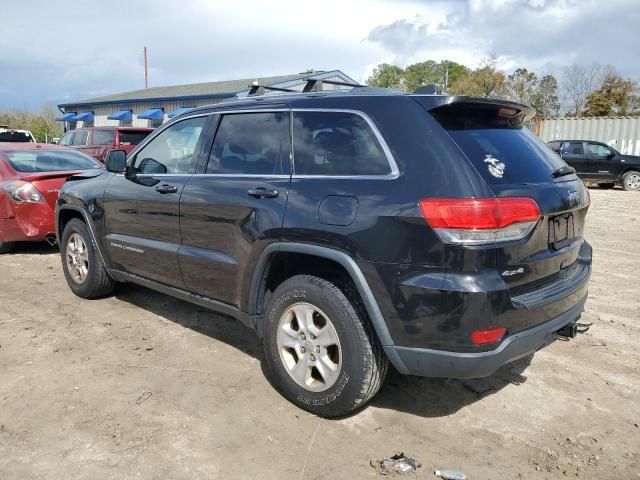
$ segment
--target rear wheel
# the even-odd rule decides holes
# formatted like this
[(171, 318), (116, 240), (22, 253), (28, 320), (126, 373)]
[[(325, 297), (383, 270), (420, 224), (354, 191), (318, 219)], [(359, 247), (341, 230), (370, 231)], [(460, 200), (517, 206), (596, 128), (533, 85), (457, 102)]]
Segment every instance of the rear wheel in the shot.
[(107, 295), (113, 290), (115, 283), (109, 276), (100, 258), (96, 247), (85, 223), (77, 219), (72, 219), (66, 225), (63, 232), (61, 244), (61, 250), (63, 269), (68, 285), (77, 296), (88, 299)]
[(640, 172), (634, 171), (629, 171), (624, 174), (622, 178), (622, 185), (624, 190), (629, 191), (635, 191), (640, 190)]
[(598, 183), (599, 188), (604, 189), (611, 189), (615, 187), (615, 183)]
[(0, 242), (0, 254), (2, 254), (10, 252), (15, 246), (15, 242)]
[(266, 310), (264, 346), (267, 366), (272, 383), (289, 401), (310, 412), (323, 417), (333, 417), (346, 414), (365, 404), (378, 392), (388, 369), (388, 362), (358, 298), (347, 289), (341, 290), (333, 283), (321, 278), (309, 275), (297, 275), (283, 282), (272, 295)]

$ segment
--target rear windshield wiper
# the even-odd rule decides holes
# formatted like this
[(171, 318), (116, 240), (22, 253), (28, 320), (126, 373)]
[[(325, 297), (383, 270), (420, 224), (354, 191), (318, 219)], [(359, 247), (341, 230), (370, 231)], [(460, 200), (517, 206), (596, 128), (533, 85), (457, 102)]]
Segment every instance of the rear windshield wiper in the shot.
[(565, 165), (555, 170), (552, 174), (553, 178), (558, 178), (564, 176), (573, 174), (577, 171), (574, 168), (567, 165)]

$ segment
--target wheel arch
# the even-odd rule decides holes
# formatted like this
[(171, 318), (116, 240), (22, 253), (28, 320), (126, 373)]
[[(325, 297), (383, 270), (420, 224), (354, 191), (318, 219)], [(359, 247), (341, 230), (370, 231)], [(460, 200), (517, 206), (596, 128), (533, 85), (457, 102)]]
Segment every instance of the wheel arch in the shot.
[(88, 229), (103, 265), (108, 269), (108, 265), (106, 262), (99, 242), (96, 236), (93, 222), (90, 216), (86, 211), (79, 207), (74, 205), (65, 204), (58, 207), (56, 217), (56, 237), (57, 235), (59, 245), (61, 246), (62, 235), (66, 225), (70, 220), (75, 218), (81, 220), (87, 225)]
[[(270, 244), (262, 253), (256, 264), (249, 291), (248, 306), (248, 312), (255, 318), (257, 322), (261, 322), (262, 315), (260, 309), (266, 290), (266, 284), (273, 261), (279, 255), (288, 253), (295, 254), (301, 254), (332, 262), (340, 266), (349, 277), (359, 293), (380, 342), (382, 346), (394, 345), (391, 335), (370, 287), (362, 272), (354, 260), (345, 253), (331, 248), (315, 245), (281, 242)], [(256, 331), (262, 333), (261, 325), (256, 324)]]

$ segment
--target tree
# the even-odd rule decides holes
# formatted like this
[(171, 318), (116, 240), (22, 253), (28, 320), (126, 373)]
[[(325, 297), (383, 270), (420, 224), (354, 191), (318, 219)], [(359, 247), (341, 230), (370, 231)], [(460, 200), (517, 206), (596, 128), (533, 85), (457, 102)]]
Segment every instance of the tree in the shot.
[(531, 105), (535, 96), (538, 85), (538, 80), (537, 76), (534, 72), (530, 72), (525, 68), (517, 68), (508, 78), (506, 86), (510, 98), (516, 101), (524, 104)]
[(367, 79), (367, 84), (374, 87), (392, 88), (406, 90), (405, 72), (402, 68), (385, 63), (381, 63), (375, 68), (371, 76)]
[(600, 88), (590, 93), (586, 98), (584, 114), (587, 116), (606, 116), (615, 115), (624, 116), (637, 112), (640, 101), (640, 93), (638, 83), (630, 79), (624, 79), (616, 73), (609, 72), (604, 79)]
[(38, 142), (44, 142), (52, 138), (61, 136), (62, 132), (62, 127), (59, 123), (55, 121), (56, 115), (55, 111), (51, 105), (45, 105), (39, 113), (26, 112), (22, 111), (6, 111), (0, 112), (0, 124), (9, 126), (10, 128), (30, 130)]
[(560, 104), (558, 96), (558, 84), (557, 80), (553, 75), (547, 74), (542, 77), (536, 87), (531, 102), (531, 106), (533, 106), (538, 114), (543, 117), (555, 116), (559, 115), (560, 109)]
[(563, 79), (563, 95), (567, 110), (567, 114), (571, 116), (580, 117), (585, 108), (587, 97), (601, 86), (605, 77), (615, 71), (612, 66), (605, 66), (596, 64), (588, 65), (574, 64), (564, 68)]
[(448, 91), (453, 94), (486, 97), (493, 97), (504, 96), (506, 92), (505, 77), (504, 73), (497, 68), (497, 58), (491, 57), (483, 61), (480, 67), (474, 70), (468, 75), (457, 79)]
[(465, 66), (452, 61), (446, 60), (439, 62), (429, 60), (427, 61), (418, 63), (408, 66), (405, 70), (406, 85), (408, 91), (414, 91), (418, 88), (428, 85), (435, 85), (439, 91), (443, 92), (447, 90), (449, 85), (470, 74), (470, 70)]

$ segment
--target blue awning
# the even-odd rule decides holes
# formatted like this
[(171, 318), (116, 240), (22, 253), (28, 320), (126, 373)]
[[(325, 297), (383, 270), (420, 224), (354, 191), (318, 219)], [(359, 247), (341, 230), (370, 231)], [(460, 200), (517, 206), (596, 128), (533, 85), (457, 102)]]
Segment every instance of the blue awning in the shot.
[(94, 120), (94, 116), (93, 112), (83, 112), (74, 116), (69, 119), (71, 121), (78, 121), (91, 122)]
[(196, 107), (181, 107), (168, 114), (168, 118), (172, 118), (190, 110)]
[(64, 122), (71, 121), (72, 118), (76, 116), (76, 112), (68, 112), (70, 113), (66, 113), (61, 116), (56, 118), (55, 120), (57, 121)]
[(162, 108), (153, 108), (145, 111), (137, 115), (138, 118), (141, 119), (160, 120), (164, 119), (164, 112)]
[(106, 118), (112, 120), (126, 121), (128, 122), (132, 120), (132, 114), (131, 110), (121, 110), (111, 114)]

